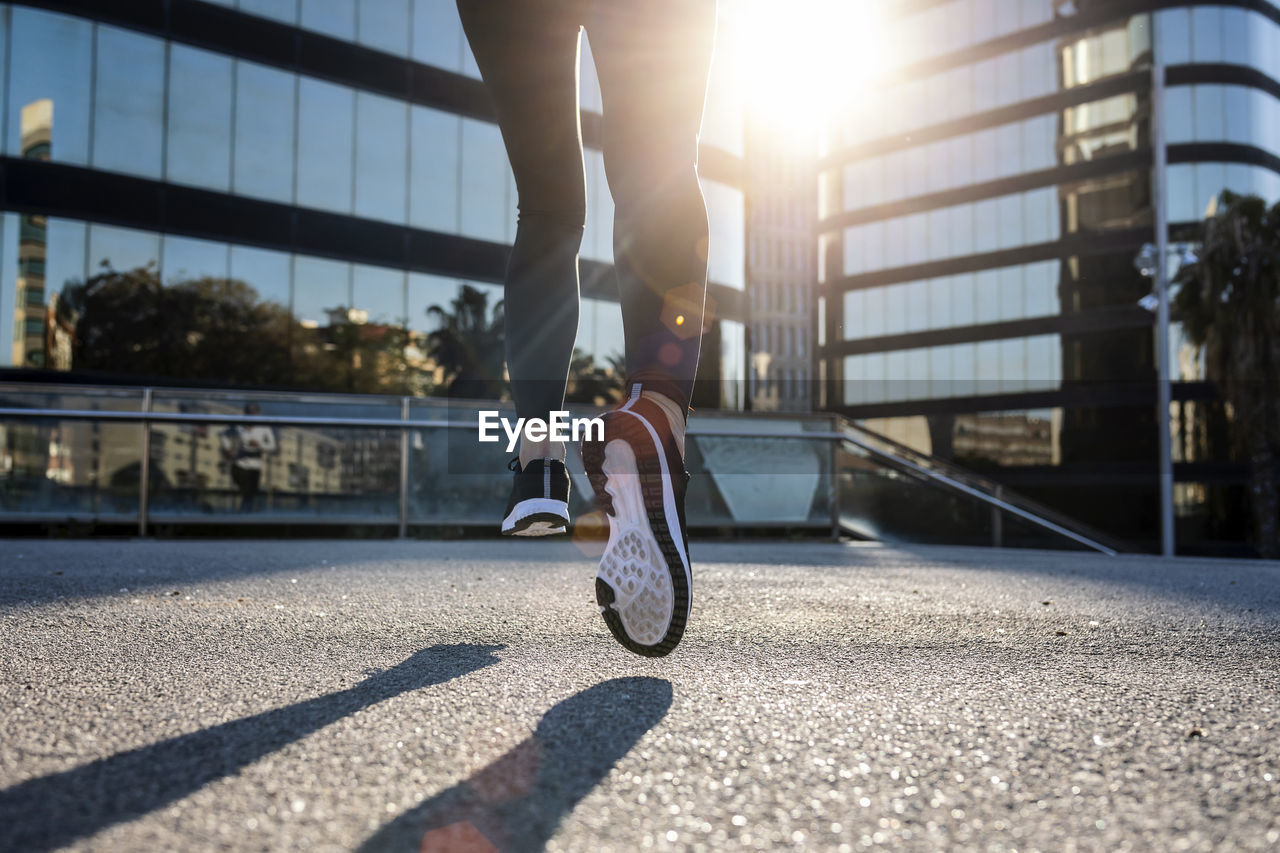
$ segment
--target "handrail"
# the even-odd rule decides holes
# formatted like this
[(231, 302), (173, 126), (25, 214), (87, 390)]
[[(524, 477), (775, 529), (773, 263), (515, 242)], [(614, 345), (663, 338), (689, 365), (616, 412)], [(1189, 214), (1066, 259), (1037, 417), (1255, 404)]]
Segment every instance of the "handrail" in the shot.
[[(995, 489), (998, 485), (942, 461), (933, 459), (913, 449), (840, 418), (835, 422), (844, 428), (835, 430), (748, 432), (691, 426), (688, 436), (821, 441), (854, 446), (891, 467), (902, 469), (975, 499), (995, 509), (1009, 513), (1033, 525), (1110, 556), (1116, 556), (1117, 550), (998, 496), (989, 494), (964, 481), (968, 479)], [(400, 418), (382, 418), (182, 412), (156, 412), (146, 405), (149, 396), (144, 396), (142, 410), (113, 410), (0, 407), (0, 419), (114, 421), (147, 425), (155, 423), (245, 424), (304, 427), (381, 428), (402, 430), (401, 491), (399, 527), (402, 535), (407, 533), (407, 444), (404, 437), (412, 429), (436, 428), (453, 429), (474, 429), (475, 422), (440, 419), (411, 420), (410, 398), (403, 398)], [(902, 453), (898, 456), (852, 434), (858, 432), (888, 444)], [(140, 535), (145, 535), (147, 521), (146, 493), (138, 514)], [(913, 461), (911, 457), (927, 459), (938, 467), (950, 470), (945, 474)], [(144, 468), (149, 458), (145, 445), (150, 430), (144, 430)], [(821, 417), (831, 423), (830, 415)]]

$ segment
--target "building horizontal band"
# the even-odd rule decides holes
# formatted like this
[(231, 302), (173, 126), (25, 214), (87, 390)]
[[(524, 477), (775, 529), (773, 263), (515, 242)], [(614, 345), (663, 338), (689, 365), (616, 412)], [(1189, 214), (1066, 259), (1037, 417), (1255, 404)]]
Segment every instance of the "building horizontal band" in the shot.
[(1135, 305), (1131, 306), (1117, 306), (1077, 313), (1063, 314), (945, 328), (924, 331), (837, 341), (819, 348), (819, 357), (827, 359), (858, 355), (1052, 334), (1059, 335), (1083, 335), (1123, 330), (1151, 328), (1154, 322), (1153, 314)]
[[(197, 0), (18, 0), (18, 4), (82, 17), (274, 67), (464, 117), (496, 124), (496, 113), (483, 81), (301, 28)], [(704, 145), (700, 151), (700, 173), (707, 179), (741, 189), (743, 182), (742, 159), (721, 149)], [(581, 115), (584, 146), (599, 150), (603, 144), (603, 117), (585, 110)]]
[(1152, 153), (1149, 148), (1000, 178), (840, 213), (818, 222), (818, 230), (825, 232), (953, 206), (1053, 186), (1064, 185), (1151, 167)]
[[(1123, 73), (1051, 94), (913, 130), (908, 145), (901, 133), (859, 143), (828, 155), (820, 161), (819, 169), (837, 168), (849, 163), (1008, 124), (1125, 94), (1141, 95), (1150, 91), (1152, 74), (1148, 68)], [(1215, 63), (1211, 64), (1182, 64), (1166, 67), (1166, 84), (1171, 87), (1208, 84), (1237, 85), (1257, 89), (1280, 99), (1280, 82), (1250, 66)]]
[[(1154, 375), (1150, 382), (1064, 382), (1061, 388), (1054, 390), (1019, 392), (848, 405), (827, 406), (829, 410), (856, 420), (920, 416), (938, 416), (992, 412), (1022, 411), (1032, 409), (1061, 408), (1067, 409), (1154, 406), (1158, 397)], [(1173, 401), (1213, 402), (1221, 399), (1212, 384), (1205, 382), (1176, 382), (1172, 384)]]
[(1168, 151), (1168, 163), (1175, 164), (1212, 162), (1219, 163), (1238, 163), (1263, 167), (1280, 174), (1280, 156), (1267, 150), (1245, 144), (1221, 142), (1198, 142), (1170, 145)]
[(1280, 25), (1280, 9), (1265, 0), (1213, 0), (1206, 2), (1191, 0), (1108, 0), (1092, 4), (1073, 15), (1059, 17), (1052, 21), (947, 53), (918, 61), (895, 72), (895, 81), (918, 79), (961, 66), (975, 63), (1045, 41), (1060, 39), (1112, 24), (1140, 14), (1148, 14), (1165, 9), (1198, 6), (1230, 6), (1260, 13)]
[[(0, 157), (0, 209), (87, 221), (442, 276), (492, 283), (503, 282), (510, 249), (506, 244), (243, 197), (52, 162)], [(618, 301), (618, 294), (611, 264), (583, 259), (580, 263), (582, 296)], [(740, 290), (715, 282), (708, 285), (708, 296), (715, 300), (719, 317), (743, 322), (747, 306)]]
[(848, 163), (1007, 124), (1124, 94), (1147, 92), (1151, 87), (1151, 74), (1140, 69), (1116, 75), (1054, 93), (912, 130), (907, 134), (899, 133), (859, 143), (825, 156), (819, 163), (819, 169), (837, 168)]
[(829, 297), (849, 291), (899, 283), (1051, 260), (1137, 249), (1152, 238), (1152, 230), (1149, 226), (1072, 234), (1059, 240), (982, 253), (952, 257), (940, 260), (884, 269), (836, 279), (820, 286), (820, 292)]

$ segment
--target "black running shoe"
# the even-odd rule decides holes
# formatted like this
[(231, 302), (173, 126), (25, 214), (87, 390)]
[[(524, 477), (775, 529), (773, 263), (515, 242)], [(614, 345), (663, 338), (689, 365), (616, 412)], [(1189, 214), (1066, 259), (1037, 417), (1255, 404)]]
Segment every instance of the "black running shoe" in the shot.
[(621, 645), (642, 656), (659, 657), (670, 653), (681, 640), (690, 614), (692, 575), (688, 554), (684, 506), (688, 475), (663, 410), (641, 396), (641, 385), (635, 384), (627, 401), (604, 416), (604, 439), (585, 441), (582, 450), (584, 465), (599, 504), (606, 510), (610, 531), (596, 579), (596, 597), (607, 626)]
[(512, 489), (501, 529), (502, 535), (531, 536), (542, 536), (565, 533), (569, 521), (568, 501), (570, 485), (569, 476), (563, 462), (551, 459), (532, 460), (526, 468), (521, 469), (518, 457), (511, 460), (508, 466), (515, 473)]

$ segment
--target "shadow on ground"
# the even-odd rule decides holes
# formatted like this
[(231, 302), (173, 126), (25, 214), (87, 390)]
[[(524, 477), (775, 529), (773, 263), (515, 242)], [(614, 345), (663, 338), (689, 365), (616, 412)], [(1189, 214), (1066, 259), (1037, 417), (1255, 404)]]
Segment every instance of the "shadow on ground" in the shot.
[(471, 777), (419, 805), (382, 828), (361, 847), (361, 853), (388, 851), (419, 851), (426, 853), (486, 853), (493, 851), (530, 851), (543, 849), (563, 819), (667, 712), (672, 704), (672, 685), (665, 680), (645, 676), (608, 680), (561, 701), (548, 711), (533, 734), (500, 758)]
[(357, 711), (411, 690), (437, 685), (498, 662), (494, 654), (505, 646), (465, 644), (435, 646), (418, 652), (394, 667), (376, 673), (351, 688), (110, 756), (67, 771), (33, 779), (0, 791), (0, 850), (44, 851), (67, 845), (117, 823), (137, 818), (187, 795), (209, 783), (235, 773), (260, 758)]

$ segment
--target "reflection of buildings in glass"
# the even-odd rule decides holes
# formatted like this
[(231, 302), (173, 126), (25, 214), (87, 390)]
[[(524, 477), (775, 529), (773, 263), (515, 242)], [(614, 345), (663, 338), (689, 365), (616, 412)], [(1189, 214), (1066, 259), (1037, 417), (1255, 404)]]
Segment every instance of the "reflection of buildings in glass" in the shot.
[[(825, 403), (923, 449), (960, 459), (967, 453), (1001, 465), (1016, 487), (1067, 513), (1134, 541), (1154, 541), (1156, 517), (1153, 318), (1135, 305), (1151, 286), (1132, 266), (1140, 246), (1152, 239), (1150, 76), (1152, 16), (1126, 13), (1112, 3), (1033, 0), (1016, 4), (945, 2), (904, 5), (886, 35), (911, 56), (829, 138), (818, 176), (819, 341)], [(1158, 50), (1170, 68), (1165, 119), (1170, 146), (1167, 202), (1172, 232), (1189, 234), (1222, 187), (1280, 199), (1280, 51), (1280, 8), (1206, 5), (1161, 9)], [(1203, 390), (1175, 386), (1175, 448), (1181, 462), (1214, 462), (1207, 475), (1225, 477), (1222, 407), (1194, 396)], [(1205, 494), (1240, 489), (1221, 480), (1203, 489), (1191, 481), (1177, 484), (1184, 503)], [(1178, 380), (1190, 383), (1204, 374), (1184, 347), (1177, 350)], [(1177, 476), (1197, 476), (1188, 465)]]
[[(25, 213), (19, 219), (18, 272), (14, 311), (13, 364), (35, 367), (46, 367), (46, 329), (45, 276), (47, 249), (47, 229), (44, 215)], [(53, 116), (53, 101), (42, 99), (23, 106), (20, 113), (20, 155), (26, 159), (45, 161), (50, 160)]]
[[(350, 4), (360, 34), (316, 30), (306, 12), (264, 18), (240, 7), (224, 10), (235, 23), (215, 45), (193, 36), (164, 37), (123, 20), (108, 25), (63, 3), (55, 9), (17, 5), (6, 18), (10, 56), (4, 72), (11, 130), (18, 127), (20, 106), (47, 97), (57, 104), (59, 135), (50, 166), (32, 175), (66, 201), (46, 234), (51, 286), (92, 277), (105, 257), (120, 271), (159, 263), (166, 287), (176, 280), (244, 281), (299, 318), (324, 323), (323, 306), (354, 305), (370, 310), (369, 328), (407, 316), (415, 332), (443, 283), (464, 280), (494, 287), (501, 279), (516, 220), (516, 194), (501, 139), (455, 12), (433, 0), (406, 0), (393, 12), (365, 13), (380, 4)], [(716, 67), (703, 131), (703, 184), (711, 217), (710, 275), (720, 310), (702, 363), (713, 379), (739, 372), (743, 316), (742, 116), (730, 102)], [(591, 211), (582, 247), (587, 296), (610, 310), (584, 310), (578, 344), (602, 362), (615, 348), (618, 305), (610, 274), (613, 209), (603, 165), (600, 94), (585, 41), (582, 76), (586, 187)], [(15, 322), (9, 291), (19, 257), (10, 253), (20, 214), (4, 214), (3, 364), (24, 365), (35, 338), (9, 337)], [(47, 321), (40, 356), (47, 366), (67, 367), (68, 325)], [(263, 38), (277, 44), (281, 26), (315, 63), (301, 74), (292, 54), (262, 52)], [(119, 204), (122, 189), (134, 199), (164, 197), (162, 208)], [(322, 391), (330, 374), (320, 370), (306, 376), (307, 386)], [(334, 38), (347, 42), (343, 58), (331, 51)], [(47, 56), (68, 57), (52, 73)], [(22, 208), (38, 211), (43, 202), (33, 198)], [(423, 80), (408, 88), (386, 81)], [(385, 34), (374, 42), (365, 37), (376, 28)]]

